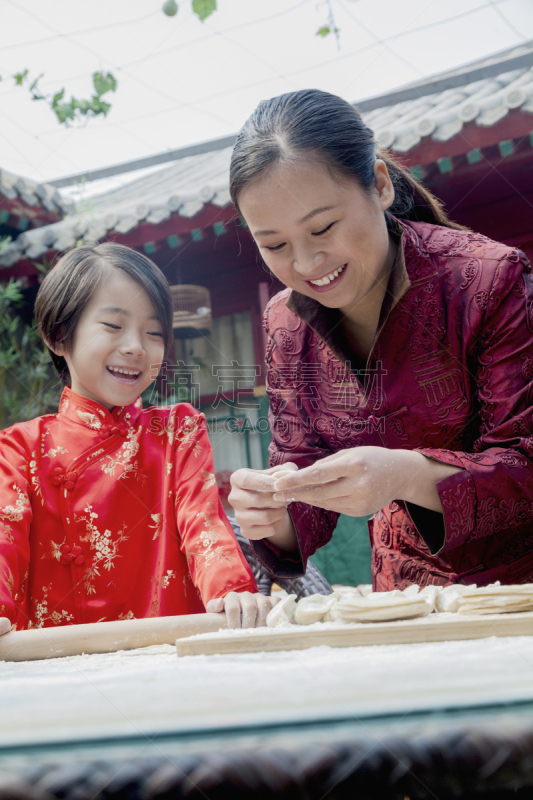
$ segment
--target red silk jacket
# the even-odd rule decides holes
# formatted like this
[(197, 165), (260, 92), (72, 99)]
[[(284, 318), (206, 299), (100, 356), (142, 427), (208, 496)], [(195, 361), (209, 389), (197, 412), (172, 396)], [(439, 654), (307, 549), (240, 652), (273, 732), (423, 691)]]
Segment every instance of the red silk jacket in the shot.
[[(475, 234), (428, 224), (402, 221), (398, 229), (399, 250), (391, 275), (373, 349), (366, 364), (349, 365), (338, 310), (330, 310), (310, 298), (285, 290), (272, 299), (266, 311), (268, 382), (272, 433), (270, 466), (294, 460), (301, 468), (341, 449), (369, 445), (416, 450), (437, 461), (463, 468), (437, 485), (444, 511), (443, 515), (397, 500), (376, 514), (370, 522), (373, 581), (377, 591), (417, 584), (533, 582), (533, 277), (523, 253)], [(257, 554), (270, 570), (280, 576), (301, 574), (308, 557), (331, 538), (338, 514), (295, 502), (289, 508), (300, 542), (300, 558), (282, 552), (264, 542), (256, 544)]]
[(18, 629), (110, 620), (201, 613), (207, 601), (234, 591), (258, 591), (219, 500), (205, 418), (188, 404), (142, 410), (140, 398), (131, 406), (109, 410), (65, 387), (58, 412), (16, 425), (0, 432), (0, 616), (8, 616)]

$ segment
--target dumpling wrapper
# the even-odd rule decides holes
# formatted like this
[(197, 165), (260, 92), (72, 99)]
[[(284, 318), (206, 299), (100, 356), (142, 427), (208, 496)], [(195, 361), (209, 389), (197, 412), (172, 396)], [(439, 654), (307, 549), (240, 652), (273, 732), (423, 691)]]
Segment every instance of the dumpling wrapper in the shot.
[(331, 608), (338, 602), (337, 598), (332, 595), (326, 596), (318, 594), (314, 594), (303, 598), (298, 602), (294, 616), (293, 621), (300, 625), (307, 625), (322, 621)]
[(484, 587), (468, 586), (462, 585), (460, 588), (459, 597), (456, 602), (456, 612), (460, 614), (475, 614), (508, 613), (533, 610), (533, 584), (502, 585), (498, 582)]
[(297, 471), (295, 470), (280, 469), (272, 474), (271, 477), (275, 480), (281, 479), (282, 478), (295, 472)]
[(266, 620), (266, 626), (272, 628), (289, 624), (291, 624), (296, 610), (296, 594), (290, 594), (273, 607), (269, 613)]
[(387, 592), (371, 592), (365, 597), (349, 594), (339, 600), (328, 615), (328, 620), (334, 621), (355, 622), (391, 621), (429, 615), (434, 609), (434, 597), (428, 592), (423, 595), (415, 584), (404, 590), (394, 590)]
[(350, 594), (354, 594), (358, 596), (363, 596), (360, 590), (360, 587), (346, 586), (336, 586), (333, 591), (330, 597), (335, 597), (336, 599), (340, 599), (345, 596)]

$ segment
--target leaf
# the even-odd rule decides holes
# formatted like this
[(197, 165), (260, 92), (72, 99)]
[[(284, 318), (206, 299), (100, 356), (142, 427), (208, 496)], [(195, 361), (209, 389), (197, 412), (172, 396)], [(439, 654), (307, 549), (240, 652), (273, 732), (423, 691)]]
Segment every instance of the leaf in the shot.
[(26, 69), (21, 72), (14, 74), (15, 85), (21, 86), (28, 75), (29, 71), (30, 70)]
[(193, 12), (195, 13), (202, 22), (214, 12), (217, 8), (217, 0), (193, 0), (192, 5)]
[(63, 99), (65, 90), (63, 88), (53, 96), (51, 103), (52, 107), (56, 105)]
[(30, 91), (32, 92), (38, 88), (37, 85), (39, 80), (43, 77), (44, 77), (44, 73), (41, 73), (38, 77), (34, 79), (29, 88)]
[(332, 32), (330, 26), (326, 25), (325, 25), (320, 28), (317, 31), (315, 35), (318, 36), (325, 37), (329, 35)]
[(94, 89), (97, 96), (99, 98), (104, 94), (110, 91), (115, 91), (117, 87), (117, 81), (112, 73), (109, 72), (106, 74), (99, 72), (95, 72), (92, 76)]
[(52, 109), (55, 113), (60, 123), (64, 123), (69, 119), (74, 119), (75, 113), (71, 103), (66, 103), (62, 104), (52, 105)]

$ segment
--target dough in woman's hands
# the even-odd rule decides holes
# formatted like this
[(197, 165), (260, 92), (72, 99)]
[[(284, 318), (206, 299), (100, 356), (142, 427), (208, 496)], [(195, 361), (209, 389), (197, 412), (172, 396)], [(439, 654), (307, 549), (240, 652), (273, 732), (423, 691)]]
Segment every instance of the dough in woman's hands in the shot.
[(266, 621), (266, 625), (272, 628), (284, 625), (291, 624), (296, 610), (296, 594), (291, 594), (282, 599), (277, 605), (272, 608), (267, 617)]
[(303, 598), (298, 602), (294, 616), (294, 622), (300, 625), (307, 625), (322, 621), (326, 615), (337, 602), (337, 598), (332, 595), (326, 596), (318, 594), (314, 594)]
[(271, 477), (275, 480), (281, 479), (282, 478), (295, 472), (297, 470), (280, 469), (272, 474)]

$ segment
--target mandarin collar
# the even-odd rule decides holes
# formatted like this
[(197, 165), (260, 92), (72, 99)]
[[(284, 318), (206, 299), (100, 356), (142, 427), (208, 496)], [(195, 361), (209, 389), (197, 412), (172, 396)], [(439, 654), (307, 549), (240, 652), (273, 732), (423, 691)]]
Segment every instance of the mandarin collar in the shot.
[(66, 385), (63, 390), (59, 406), (59, 415), (96, 432), (102, 432), (118, 425), (122, 428), (128, 428), (135, 424), (142, 410), (142, 401), (139, 396), (132, 404), (125, 407), (115, 406), (111, 412), (99, 403), (76, 393)]
[[(317, 300), (292, 290), (286, 302), (287, 308), (294, 313), (308, 325), (327, 345), (333, 353), (344, 362), (346, 356), (339, 345), (344, 339), (341, 326), (342, 320), (342, 315), (339, 309), (326, 307)], [(386, 319), (394, 307), (408, 290), (411, 284), (405, 261), (404, 240), (405, 228), (401, 221), (392, 216), (388, 215), (387, 220), (388, 229), (396, 244), (397, 248), (396, 255), (391, 270), (377, 328), (376, 337), (382, 329)]]

